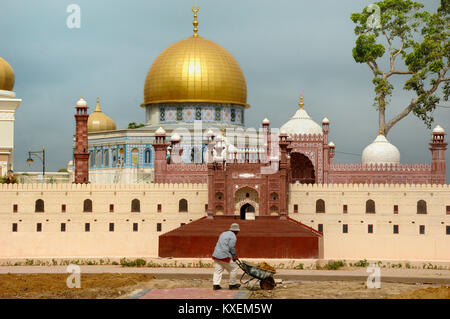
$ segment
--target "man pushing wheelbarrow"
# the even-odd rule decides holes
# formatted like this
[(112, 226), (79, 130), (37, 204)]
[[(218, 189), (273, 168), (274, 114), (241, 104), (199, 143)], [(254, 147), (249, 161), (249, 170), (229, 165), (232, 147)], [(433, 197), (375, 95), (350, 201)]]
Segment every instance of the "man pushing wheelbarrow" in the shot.
[(212, 257), (214, 261), (213, 290), (217, 290), (222, 289), (220, 285), (224, 268), (229, 272), (230, 279), (229, 280), (229, 289), (239, 289), (240, 285), (238, 282), (237, 277), (238, 265), (234, 262), (237, 260), (237, 256), (235, 247), (237, 239), (236, 236), (240, 230), (238, 223), (233, 223), (228, 231), (224, 232), (220, 235), (218, 240), (214, 251)]
[(238, 283), (237, 276), (238, 267), (242, 269), (244, 273), (240, 279), (241, 283), (244, 275), (248, 275), (251, 278), (244, 283), (248, 289), (250, 283), (254, 280), (260, 280), (260, 288), (271, 290), (276, 286), (273, 276), (275, 274), (276, 270), (265, 262), (261, 263), (256, 266), (251, 265), (243, 261), (240, 261), (237, 257), (235, 246), (237, 240), (236, 235), (240, 232), (239, 224), (233, 223), (228, 231), (224, 232), (220, 235), (214, 251), (212, 257), (214, 261), (213, 290), (217, 290), (222, 289), (220, 285), (224, 268), (228, 271), (230, 276), (229, 283), (229, 289), (238, 289), (241, 285)]

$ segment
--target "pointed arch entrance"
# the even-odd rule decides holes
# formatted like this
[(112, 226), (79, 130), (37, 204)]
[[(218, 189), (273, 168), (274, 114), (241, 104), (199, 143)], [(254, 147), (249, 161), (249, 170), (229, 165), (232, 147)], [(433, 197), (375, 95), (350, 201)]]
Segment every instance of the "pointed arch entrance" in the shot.
[(316, 174), (314, 166), (310, 159), (304, 154), (297, 152), (293, 152), (295, 153), (291, 153), (290, 163), (291, 173), (291, 183), (310, 184), (314, 184), (316, 180)]
[(240, 215), (241, 219), (245, 219), (246, 213), (254, 213), (255, 215), (259, 215), (259, 193), (255, 189), (251, 187), (246, 186), (241, 188), (236, 191), (234, 197), (235, 211), (235, 215)]
[(241, 220), (245, 220), (246, 218), (246, 213), (255, 213), (255, 207), (249, 203), (245, 203), (247, 204), (242, 205), (240, 211), (240, 218)]

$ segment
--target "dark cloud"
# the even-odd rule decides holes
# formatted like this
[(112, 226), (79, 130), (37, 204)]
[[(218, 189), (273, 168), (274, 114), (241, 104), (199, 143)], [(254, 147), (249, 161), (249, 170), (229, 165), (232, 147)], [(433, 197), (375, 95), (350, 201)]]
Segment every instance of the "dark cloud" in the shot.
[[(28, 148), (39, 149), (46, 145), (48, 157), (48, 171), (65, 167), (71, 158), (74, 128), (74, 105), (81, 95), (94, 107), (96, 97), (100, 96), (103, 111), (116, 121), (118, 128), (125, 128), (129, 122), (144, 122), (144, 110), (138, 106), (142, 103), (145, 77), (149, 67), (160, 52), (171, 44), (192, 34), (192, 1), (180, 0), (156, 0), (152, 1), (130, 0), (85, 0), (57, 1), (3, 0), (1, 5), (0, 36), (2, 44), (0, 54), (15, 68), (17, 96), (24, 100), (16, 114), (15, 133), (15, 170), (40, 170), (39, 163), (28, 168), (25, 162)], [(373, 91), (368, 67), (354, 63), (351, 54), (355, 39), (350, 14), (361, 10), (373, 1), (340, 0), (304, 1), (229, 0), (225, 1), (199, 0), (199, 34), (224, 46), (233, 54), (243, 69), (248, 84), (248, 102), (252, 106), (247, 112), (247, 126), (257, 127), (266, 114), (274, 126), (280, 126), (295, 113), (300, 89), (304, 90), (305, 108), (317, 123), (326, 115), (331, 121), (331, 137), (339, 151), (358, 154), (377, 136), (377, 115), (373, 105)], [(415, 116), (409, 116), (392, 129), (388, 139), (399, 148), (404, 163), (431, 162), (431, 153), (427, 150), (431, 132)], [(66, 7), (72, 3), (80, 4), (82, 11), (81, 29), (68, 29)], [(399, 83), (388, 113), (391, 117), (409, 102), (410, 94), (402, 91)], [(436, 111), (435, 118), (446, 130), (450, 130), (450, 110), (441, 108)], [(361, 157), (337, 153), (336, 162), (359, 162)], [(427, 8), (435, 9), (440, 1), (427, 1)]]

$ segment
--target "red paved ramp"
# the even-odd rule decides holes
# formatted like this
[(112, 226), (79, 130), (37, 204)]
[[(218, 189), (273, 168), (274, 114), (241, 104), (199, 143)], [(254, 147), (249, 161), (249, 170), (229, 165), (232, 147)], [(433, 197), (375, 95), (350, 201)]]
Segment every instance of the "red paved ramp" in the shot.
[(217, 217), (210, 219), (205, 217), (159, 236), (159, 257), (195, 258), (206, 258), (211, 257), (219, 235), (224, 231), (228, 230), (232, 223), (239, 223), (241, 231), (238, 235), (236, 250), (239, 258), (293, 258), (299, 259), (314, 258), (323, 258), (323, 242), (321, 233), (309, 227), (291, 219), (282, 220), (277, 217), (258, 217), (254, 220), (242, 220), (232, 217)]
[(248, 292), (244, 290), (232, 290), (224, 289), (216, 291), (210, 289), (188, 288), (177, 288), (173, 289), (158, 289), (144, 290), (133, 298), (142, 299), (242, 299), (247, 296)]

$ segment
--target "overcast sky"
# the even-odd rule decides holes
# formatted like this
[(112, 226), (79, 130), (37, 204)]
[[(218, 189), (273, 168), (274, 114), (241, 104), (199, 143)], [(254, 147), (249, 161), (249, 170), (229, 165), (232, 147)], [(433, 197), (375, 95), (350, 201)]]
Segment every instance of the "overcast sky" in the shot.
[[(263, 117), (268, 115), (273, 127), (279, 127), (295, 113), (301, 88), (304, 93), (305, 109), (318, 124), (325, 115), (331, 120), (330, 136), (339, 152), (358, 154), (375, 139), (378, 130), (371, 73), (367, 66), (355, 63), (351, 54), (355, 39), (350, 14), (361, 10), (373, 1), (360, 0), (280, 1), (254, 0), (237, 1), (199, 0), (154, 0), (150, 1), (136, 0), (2, 0), (0, 4), (0, 55), (8, 61), (15, 70), (16, 81), (14, 90), (23, 101), (16, 114), (15, 131), (15, 171), (39, 171), (42, 166), (38, 160), (29, 168), (26, 163), (28, 147), (38, 151), (46, 146), (47, 170), (54, 171), (65, 167), (71, 158), (74, 129), (74, 105), (82, 95), (93, 110), (97, 96), (100, 96), (102, 110), (115, 120), (118, 128), (126, 128), (129, 122), (145, 122), (145, 111), (141, 107), (145, 78), (149, 68), (160, 52), (173, 43), (192, 35), (192, 4), (199, 4), (199, 34), (225, 47), (237, 60), (245, 75), (248, 88), (248, 102), (251, 106), (246, 115), (246, 126), (258, 128)], [(418, 119), (412, 115), (395, 125), (387, 138), (400, 149), (402, 163), (431, 163), (431, 152), (427, 149), (432, 132)], [(401, 81), (397, 83), (387, 117), (391, 118), (408, 104), (411, 94), (402, 90)], [(69, 15), (66, 11), (69, 4), (78, 4), (81, 8), (81, 29), (69, 29), (65, 23)], [(450, 109), (440, 108), (435, 113), (436, 122), (450, 132)], [(361, 162), (360, 156), (337, 153), (335, 162)], [(439, 0), (427, 0), (427, 9), (436, 10)], [(447, 166), (447, 181), (450, 175), (450, 165)]]

